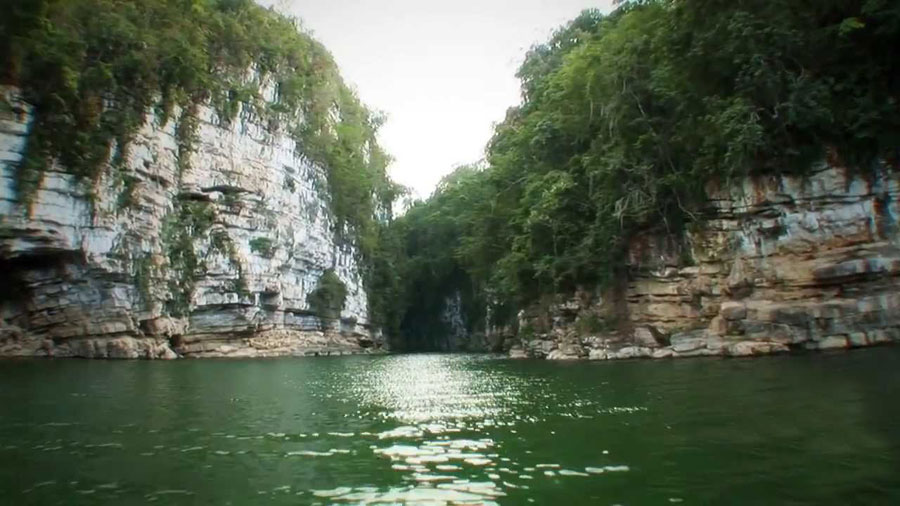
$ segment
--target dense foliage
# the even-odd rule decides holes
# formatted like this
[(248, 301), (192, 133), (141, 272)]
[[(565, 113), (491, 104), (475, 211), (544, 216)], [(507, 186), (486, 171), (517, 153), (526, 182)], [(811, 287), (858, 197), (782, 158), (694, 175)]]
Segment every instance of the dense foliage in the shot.
[(457, 260), (457, 246), (466, 236), (466, 230), (474, 224), (464, 222), (469, 208), (488, 198), (490, 193), (479, 194), (480, 167), (464, 166), (442, 180), (428, 203), (417, 202), (400, 218), (392, 223), (384, 234), (388, 239), (382, 243), (388, 251), (391, 271), (383, 270), (393, 282), (383, 285), (387, 288), (384, 292), (387, 303), (381, 311), (388, 336), (401, 337), (396, 344), (413, 349), (428, 349), (431, 342), (447, 330), (446, 324), (441, 318), (446, 298), (458, 292), (466, 315), (478, 315), (485, 307), (484, 294), (473, 283), (467, 272)]
[[(406, 276), (402, 289), (417, 296), (398, 297), (395, 319), (408, 335), (421, 331), (414, 322), (461, 286), (490, 304), (495, 315), (508, 317), (517, 309), (545, 295), (596, 285), (620, 274), (625, 244), (634, 232), (651, 226), (674, 233), (701, 213), (705, 184), (753, 174), (801, 173), (823, 158), (865, 169), (884, 159), (896, 164), (900, 135), (900, 54), (892, 50), (900, 44), (900, 3), (888, 0), (645, 0), (624, 3), (609, 16), (589, 10), (555, 33), (549, 42), (532, 48), (519, 71), (524, 101), (498, 125), (487, 149), (486, 169), (462, 168), (449, 177), (428, 201), (417, 205), (397, 224)], [(476, 311), (469, 318), (477, 322), (483, 315)]]
[[(197, 104), (213, 105), (225, 124), (240, 118), (263, 122), (271, 130), (292, 133), (307, 156), (327, 167), (332, 205), (342, 230), (354, 231), (365, 252), (373, 251), (377, 232), (374, 217), (378, 210), (389, 209), (397, 191), (384, 172), (389, 159), (374, 138), (383, 118), (367, 110), (340, 78), (337, 67), (323, 46), (301, 31), (294, 21), (249, 0), (4, 0), (0, 24), (0, 82), (19, 85), (34, 108), (35, 120), (24, 163), (18, 168), (18, 198), (27, 203), (38, 186), (46, 166), (54, 159), (92, 188), (110, 164), (124, 160), (130, 140), (152, 107), (163, 124), (178, 110), (181, 168), (188, 169)], [(275, 85), (274, 101), (263, 96), (263, 83)]]
[(324, 319), (333, 320), (339, 318), (345, 303), (347, 294), (347, 288), (337, 275), (332, 269), (327, 269), (319, 278), (316, 288), (307, 295), (307, 302), (311, 310), (318, 316)]

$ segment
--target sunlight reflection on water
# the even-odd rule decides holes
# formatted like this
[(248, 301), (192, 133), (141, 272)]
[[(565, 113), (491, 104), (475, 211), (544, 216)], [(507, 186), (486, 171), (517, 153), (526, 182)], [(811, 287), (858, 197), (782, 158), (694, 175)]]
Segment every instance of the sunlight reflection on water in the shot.
[[(404, 423), (410, 423), (453, 426), (474, 420), (494, 420), (503, 418), (511, 412), (510, 408), (519, 401), (520, 392), (514, 379), (488, 369), (466, 367), (461, 360), (448, 360), (446, 356), (432, 355), (409, 355), (390, 362), (382, 362), (364, 374), (365, 383), (356, 383), (353, 393), (363, 405), (379, 406), (386, 409), (385, 416)], [(468, 360), (486, 360), (472, 357)]]
[(367, 411), (362, 415), (379, 418), (393, 427), (377, 433), (379, 444), (370, 446), (375, 455), (388, 459), (407, 486), (384, 489), (368, 487), (340, 487), (335, 489), (313, 491), (314, 495), (336, 502), (370, 503), (375, 502), (429, 502), (459, 504), (494, 504), (511, 489), (529, 489), (527, 481), (533, 479), (538, 467), (554, 468), (543, 471), (546, 476), (586, 477), (607, 471), (627, 471), (627, 465), (574, 470), (561, 468), (560, 464), (539, 464), (529, 467), (503, 455), (502, 449), (491, 437), (483, 437), (488, 429), (503, 428), (510, 429), (518, 424), (539, 422), (540, 418), (534, 414), (541, 404), (549, 405), (557, 416), (560, 408), (571, 408), (569, 415), (577, 416), (594, 408), (592, 401), (582, 400), (571, 406), (554, 405), (554, 393), (544, 389), (542, 379), (513, 376), (490, 367), (493, 358), (481, 356), (407, 355), (378, 363), (362, 372), (354, 371), (348, 382), (336, 381), (349, 386), (347, 393)]

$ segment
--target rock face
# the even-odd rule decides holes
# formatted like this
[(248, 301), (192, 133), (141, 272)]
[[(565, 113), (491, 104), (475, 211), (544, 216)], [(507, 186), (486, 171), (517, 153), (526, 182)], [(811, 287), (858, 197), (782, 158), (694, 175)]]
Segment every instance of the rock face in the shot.
[(498, 351), (496, 341), (491, 341), (486, 333), (478, 331), (473, 332), (467, 327), (466, 314), (461, 291), (455, 290), (452, 295), (445, 298), (440, 319), (445, 328), (445, 334), (441, 335), (437, 343), (439, 351), (484, 353)]
[[(131, 144), (122, 167), (109, 166), (99, 181), (88, 185), (51, 166), (29, 207), (20, 203), (15, 191), (16, 167), (25, 149), (31, 113), (14, 88), (1, 88), (13, 111), (0, 113), (0, 274), (4, 286), (0, 301), (0, 355), (32, 356), (37, 355), (118, 358), (173, 358), (179, 356), (260, 356), (357, 352), (380, 348), (380, 335), (368, 327), (366, 296), (353, 246), (336, 240), (335, 221), (329, 211), (326, 172), (303, 157), (291, 137), (273, 132), (245, 117), (223, 126), (211, 108), (199, 108), (199, 124), (187, 167), (179, 153), (176, 121), (159, 124), (152, 112)], [(333, 269), (349, 292), (339, 321), (323, 321), (310, 311), (307, 298), (325, 269)]]
[(728, 188), (708, 187), (710, 208), (693, 228), (679, 236), (648, 232), (634, 239), (629, 246), (628, 279), (601, 293), (584, 291), (541, 307), (534, 307), (520, 315), (517, 337), (512, 340), (511, 355), (567, 359), (655, 358), (697, 356), (744, 356), (782, 352), (794, 349), (838, 349), (900, 341), (900, 237), (898, 233), (900, 173), (886, 166), (872, 176), (833, 166), (823, 166), (806, 177), (759, 177)]

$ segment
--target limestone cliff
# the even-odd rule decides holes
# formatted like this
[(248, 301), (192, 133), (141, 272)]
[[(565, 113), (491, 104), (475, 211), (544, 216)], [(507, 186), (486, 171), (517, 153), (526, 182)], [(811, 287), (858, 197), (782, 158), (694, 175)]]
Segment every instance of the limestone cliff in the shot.
[(900, 179), (895, 169), (885, 166), (871, 174), (825, 164), (805, 177), (758, 177), (724, 187), (709, 186), (709, 207), (686, 233), (675, 235), (649, 230), (629, 244), (627, 273), (615, 287), (602, 291), (583, 290), (570, 299), (558, 298), (522, 312), (506, 343), (512, 355), (558, 359), (581, 358), (598, 359), (719, 355), (741, 356), (788, 351), (792, 349), (835, 349), (900, 341), (900, 241), (898, 234)]
[[(99, 180), (87, 185), (57, 167), (47, 171), (29, 207), (20, 203), (15, 194), (15, 166), (22, 158), (32, 114), (13, 87), (1, 89), (11, 107), (0, 116), (0, 267), (3, 285), (0, 301), (0, 355), (132, 358), (173, 358), (177, 356), (259, 356), (360, 351), (380, 347), (380, 338), (368, 325), (366, 296), (353, 245), (336, 239), (324, 169), (306, 160), (290, 136), (268, 130), (262, 123), (246, 116), (224, 126), (210, 107), (199, 107), (195, 143), (187, 170), (179, 163), (175, 121), (160, 122), (149, 112), (119, 169), (110, 165)], [(311, 311), (306, 299), (325, 270), (333, 269), (348, 290), (339, 321), (323, 321)]]

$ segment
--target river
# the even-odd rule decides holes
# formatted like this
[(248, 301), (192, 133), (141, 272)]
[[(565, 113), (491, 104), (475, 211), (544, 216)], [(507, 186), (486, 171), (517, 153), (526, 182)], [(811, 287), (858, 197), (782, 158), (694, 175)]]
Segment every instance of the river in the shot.
[(716, 359), (559, 363), (473, 355), (403, 355), (227, 361), (119, 362), (61, 360), (0, 362), (0, 504), (140, 504), (277, 505), (423, 501), (455, 503), (645, 505), (692, 504), (900, 504), (900, 347), (839, 353), (724, 360)]

